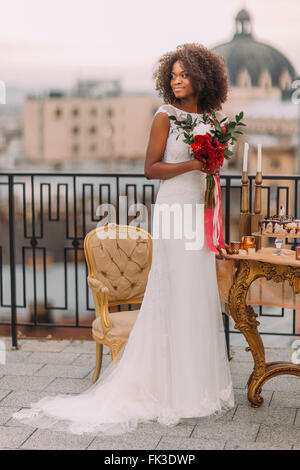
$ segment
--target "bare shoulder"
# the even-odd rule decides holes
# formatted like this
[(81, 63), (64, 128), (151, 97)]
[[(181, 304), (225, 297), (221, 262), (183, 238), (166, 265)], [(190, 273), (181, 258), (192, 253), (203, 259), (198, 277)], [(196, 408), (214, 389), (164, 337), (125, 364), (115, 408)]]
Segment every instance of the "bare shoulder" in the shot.
[(169, 129), (170, 125), (170, 121), (169, 116), (167, 112), (163, 110), (158, 110), (153, 119), (152, 127), (161, 127), (165, 129)]

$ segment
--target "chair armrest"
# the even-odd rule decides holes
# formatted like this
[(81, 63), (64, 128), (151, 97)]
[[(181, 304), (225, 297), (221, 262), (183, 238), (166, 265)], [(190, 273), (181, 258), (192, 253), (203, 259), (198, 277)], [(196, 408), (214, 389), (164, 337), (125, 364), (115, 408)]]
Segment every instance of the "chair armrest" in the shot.
[(87, 281), (88, 281), (88, 285), (92, 290), (95, 303), (96, 313), (96, 317), (101, 316), (102, 324), (106, 329), (111, 329), (112, 325), (109, 319), (108, 302), (108, 297), (109, 289), (99, 280), (93, 277), (88, 276)]
[(104, 293), (108, 293), (108, 288), (99, 280), (93, 277), (89, 276), (88, 277), (88, 284), (91, 289), (97, 291), (95, 292), (99, 292), (100, 290)]

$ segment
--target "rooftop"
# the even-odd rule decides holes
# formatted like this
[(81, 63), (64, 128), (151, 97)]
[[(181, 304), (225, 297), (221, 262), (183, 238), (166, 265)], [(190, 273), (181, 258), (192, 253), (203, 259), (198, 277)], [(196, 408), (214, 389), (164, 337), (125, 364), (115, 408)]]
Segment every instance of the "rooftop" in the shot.
[[(11, 351), (11, 338), (1, 338), (6, 346), (6, 359), (4, 364), (0, 364), (0, 449), (77, 449), (127, 450), (146, 449), (151, 450), (242, 449), (256, 450), (261, 449), (300, 449), (300, 399), (299, 378), (292, 376), (281, 376), (273, 378), (264, 385), (262, 393), (264, 404), (258, 409), (252, 408), (247, 399), (247, 380), (252, 370), (253, 364), (251, 353), (245, 351), (244, 346), (231, 346), (232, 359), (230, 363), (234, 386), (236, 406), (220, 419), (211, 424), (185, 423), (169, 428), (153, 423), (139, 425), (137, 431), (119, 436), (104, 437), (96, 434), (77, 435), (38, 429), (26, 426), (11, 418), (12, 414), (45, 396), (61, 393), (76, 394), (83, 392), (92, 384), (91, 379), (95, 362), (95, 345), (94, 341), (43, 340), (27, 339), (19, 341), (19, 350)], [(267, 361), (291, 360), (292, 348), (265, 348)], [(109, 351), (105, 348), (104, 353), (103, 368), (110, 363)]]
[(292, 64), (286, 56), (273, 46), (257, 40), (253, 34), (252, 21), (251, 17), (247, 10), (243, 9), (235, 16), (235, 33), (231, 41), (217, 45), (212, 50), (223, 57), (226, 61), (229, 72), (230, 81), (232, 85), (237, 85), (238, 76), (241, 70), (247, 70), (251, 78), (252, 86), (258, 86), (260, 75), (266, 68), (270, 74), (273, 87), (280, 87), (280, 77), (283, 72), (288, 72), (293, 81), (295, 77), (296, 73)]

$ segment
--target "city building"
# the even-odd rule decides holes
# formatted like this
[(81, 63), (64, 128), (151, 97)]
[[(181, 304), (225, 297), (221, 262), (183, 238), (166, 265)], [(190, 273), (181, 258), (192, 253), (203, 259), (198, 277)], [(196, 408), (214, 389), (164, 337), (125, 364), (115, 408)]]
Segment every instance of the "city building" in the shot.
[(150, 129), (154, 112), (162, 102), (156, 96), (149, 94), (121, 94), (116, 96), (90, 97), (82, 96), (84, 87), (80, 91), (81, 96), (63, 96), (29, 97), (25, 100), (24, 111), (24, 137), (25, 151), (28, 159), (33, 162), (58, 163), (64, 161), (84, 162), (89, 160), (126, 159), (144, 159)]

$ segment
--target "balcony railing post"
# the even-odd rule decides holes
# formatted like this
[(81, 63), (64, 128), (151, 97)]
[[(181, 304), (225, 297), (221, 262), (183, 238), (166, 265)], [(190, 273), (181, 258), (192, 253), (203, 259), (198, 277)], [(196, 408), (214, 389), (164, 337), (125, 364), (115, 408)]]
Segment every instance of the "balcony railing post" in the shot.
[(8, 177), (9, 204), (9, 236), (10, 258), (10, 273), (11, 295), (11, 326), (12, 346), (13, 350), (18, 348), (17, 339), (17, 330), (16, 325), (17, 321), (16, 302), (16, 275), (15, 252), (15, 238), (14, 215), (14, 176), (10, 174)]

